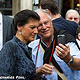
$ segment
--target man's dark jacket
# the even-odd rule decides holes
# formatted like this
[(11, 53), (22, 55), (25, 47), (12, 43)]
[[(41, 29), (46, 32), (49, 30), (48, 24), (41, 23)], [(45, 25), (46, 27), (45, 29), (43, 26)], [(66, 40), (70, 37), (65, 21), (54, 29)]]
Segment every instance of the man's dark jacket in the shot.
[(2, 21), (3, 27), (2, 25), (3, 29), (3, 44), (12, 39), (15, 33), (13, 28), (12, 23), (13, 18), (3, 15), (2, 16)]
[(72, 21), (65, 20), (65, 19), (61, 17), (56, 19), (55, 19), (51, 22), (53, 22), (53, 27), (58, 31), (60, 30), (58, 29), (66, 30), (70, 33), (75, 37), (76, 37), (76, 32), (78, 25), (78, 24)]

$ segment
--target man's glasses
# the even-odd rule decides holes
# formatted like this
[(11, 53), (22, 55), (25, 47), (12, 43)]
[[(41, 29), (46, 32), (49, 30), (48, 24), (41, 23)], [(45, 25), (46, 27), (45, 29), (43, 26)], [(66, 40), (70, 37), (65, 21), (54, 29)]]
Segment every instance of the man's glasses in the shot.
[(45, 26), (48, 25), (49, 25), (50, 20), (46, 20), (48, 21), (44, 21), (43, 23), (39, 23), (38, 29), (39, 28), (40, 28), (45, 25)]

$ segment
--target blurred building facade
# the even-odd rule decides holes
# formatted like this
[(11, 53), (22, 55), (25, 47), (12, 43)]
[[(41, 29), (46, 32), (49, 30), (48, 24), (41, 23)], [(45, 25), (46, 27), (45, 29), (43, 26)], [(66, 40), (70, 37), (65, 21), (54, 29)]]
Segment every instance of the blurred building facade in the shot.
[[(24, 9), (29, 9), (34, 10), (38, 8), (38, 5), (40, 0), (0, 0), (0, 12), (1, 12), (5, 15), (10, 15), (10, 16), (14, 15), (18, 12)], [(59, 8), (59, 13), (64, 17), (65, 14), (67, 10), (73, 8), (71, 9), (76, 9), (80, 14), (80, 6), (77, 6), (77, 4), (80, 4), (80, 0), (56, 0), (58, 4)]]

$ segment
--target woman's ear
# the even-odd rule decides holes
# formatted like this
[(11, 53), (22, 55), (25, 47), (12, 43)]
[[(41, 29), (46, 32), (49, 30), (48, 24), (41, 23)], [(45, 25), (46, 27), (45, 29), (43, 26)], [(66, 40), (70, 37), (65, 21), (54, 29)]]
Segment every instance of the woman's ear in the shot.
[(18, 31), (21, 31), (23, 27), (21, 26), (17, 26)]

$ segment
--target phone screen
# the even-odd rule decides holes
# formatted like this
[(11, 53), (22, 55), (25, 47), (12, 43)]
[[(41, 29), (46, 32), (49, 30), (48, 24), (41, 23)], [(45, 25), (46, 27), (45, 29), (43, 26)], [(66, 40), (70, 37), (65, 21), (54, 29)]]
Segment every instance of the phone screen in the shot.
[(64, 45), (65, 45), (65, 35), (59, 35), (57, 36), (58, 40), (58, 45), (60, 43)]

